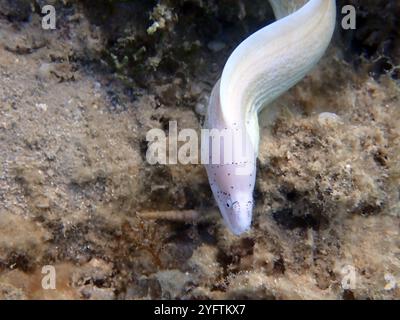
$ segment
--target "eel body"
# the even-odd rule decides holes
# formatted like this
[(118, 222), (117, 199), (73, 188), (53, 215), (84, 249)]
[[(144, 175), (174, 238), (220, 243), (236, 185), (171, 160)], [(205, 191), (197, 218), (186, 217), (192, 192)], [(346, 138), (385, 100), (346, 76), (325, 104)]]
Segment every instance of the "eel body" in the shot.
[[(225, 65), (220, 79), (213, 88), (208, 107), (205, 128), (233, 134), (230, 141), (225, 136), (216, 144), (210, 140), (209, 148), (210, 162), (205, 165), (212, 191), (227, 227), (235, 234), (239, 235), (250, 228), (254, 203), (253, 196), (256, 174), (256, 159), (258, 154), (259, 136), (258, 112), (297, 83), (317, 64), (329, 45), (335, 28), (336, 12), (336, 0), (269, 0), (277, 20), (248, 37), (233, 51)], [(217, 161), (210, 156), (216, 154)]]

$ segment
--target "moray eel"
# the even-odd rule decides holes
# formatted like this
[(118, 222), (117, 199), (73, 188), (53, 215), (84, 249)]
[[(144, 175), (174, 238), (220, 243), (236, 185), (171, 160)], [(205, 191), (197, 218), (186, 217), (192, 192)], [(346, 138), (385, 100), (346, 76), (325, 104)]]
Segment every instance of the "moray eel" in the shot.
[(220, 143), (214, 144), (210, 136), (208, 148), (209, 160), (205, 166), (212, 191), (226, 225), (236, 236), (250, 229), (254, 204), (253, 196), (256, 174), (256, 159), (258, 155), (259, 135), (258, 112), (298, 82), (317, 64), (329, 45), (335, 28), (336, 12), (336, 0), (269, 0), (277, 20), (249, 36), (232, 53), (225, 64), (222, 75), (211, 92), (205, 123), (205, 128), (210, 130), (215, 129), (219, 132), (239, 132), (239, 135), (232, 134), (231, 142), (221, 133)]

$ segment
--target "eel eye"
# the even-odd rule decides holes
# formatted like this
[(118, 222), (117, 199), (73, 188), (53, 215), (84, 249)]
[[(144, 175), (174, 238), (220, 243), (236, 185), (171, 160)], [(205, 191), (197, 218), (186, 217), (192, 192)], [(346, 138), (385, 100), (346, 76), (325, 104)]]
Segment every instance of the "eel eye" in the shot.
[(232, 204), (231, 200), (227, 200), (226, 204), (227, 208), (229, 208), (233, 205)]

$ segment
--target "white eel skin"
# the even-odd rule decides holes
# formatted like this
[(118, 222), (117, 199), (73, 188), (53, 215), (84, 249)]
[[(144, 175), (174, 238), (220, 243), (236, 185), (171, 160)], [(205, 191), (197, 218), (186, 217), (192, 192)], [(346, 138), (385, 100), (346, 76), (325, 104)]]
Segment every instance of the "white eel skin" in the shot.
[[(277, 21), (261, 29), (247, 38), (233, 51), (224, 68), (221, 78), (213, 88), (208, 107), (205, 128), (212, 129), (239, 131), (250, 141), (245, 151), (235, 150), (242, 149), (238, 143), (233, 142), (233, 150), (227, 150), (236, 156), (240, 152), (242, 156), (241, 161), (227, 163), (221, 160), (220, 164), (207, 164), (206, 169), (211, 188), (227, 227), (237, 236), (250, 228), (254, 203), (253, 195), (256, 173), (256, 159), (258, 155), (259, 135), (258, 112), (298, 82), (317, 64), (329, 45), (335, 28), (336, 12), (336, 0), (269, 0), (274, 11)], [(226, 151), (222, 140), (218, 151), (223, 155)], [(211, 143), (209, 152), (215, 151)]]

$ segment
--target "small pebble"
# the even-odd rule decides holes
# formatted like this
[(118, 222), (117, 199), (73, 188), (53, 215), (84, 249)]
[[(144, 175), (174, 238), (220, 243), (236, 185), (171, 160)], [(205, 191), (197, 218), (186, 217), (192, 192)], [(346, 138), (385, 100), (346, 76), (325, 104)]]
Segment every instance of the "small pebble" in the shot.
[(36, 104), (36, 107), (40, 110), (46, 112), (48, 108), (48, 107), (47, 105), (43, 103), (38, 103), (40, 104)]
[(330, 124), (334, 123), (338, 123), (342, 122), (340, 117), (337, 114), (329, 112), (323, 112), (318, 115), (318, 122), (322, 125)]

